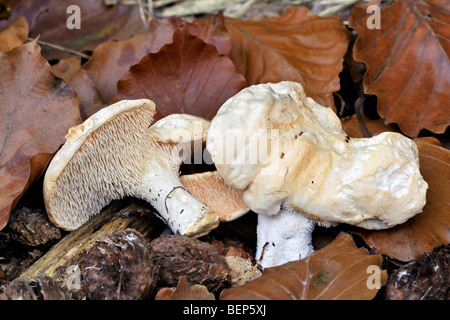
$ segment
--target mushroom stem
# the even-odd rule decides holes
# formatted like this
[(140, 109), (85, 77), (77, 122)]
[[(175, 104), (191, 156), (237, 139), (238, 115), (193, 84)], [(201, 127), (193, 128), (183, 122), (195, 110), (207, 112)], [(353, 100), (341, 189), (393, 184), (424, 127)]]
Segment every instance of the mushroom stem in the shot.
[[(179, 178), (179, 169), (182, 159), (176, 160), (172, 157), (168, 157), (168, 153), (162, 153), (160, 147), (153, 149), (150, 153), (153, 160), (148, 162), (144, 176), (143, 176), (139, 194), (137, 196), (147, 201), (156, 209), (172, 230), (175, 233), (193, 237), (198, 237), (206, 234), (210, 231), (218, 226), (220, 220), (218, 215), (196, 198), (184, 188)], [(169, 153), (178, 153), (179, 148), (175, 148)]]
[[(202, 143), (206, 136), (201, 131), (196, 135), (195, 125), (198, 121), (203, 131), (210, 125), (208, 121), (190, 115), (175, 115), (161, 119), (149, 128), (155, 113), (155, 104), (149, 99), (140, 100), (125, 100), (101, 109), (78, 126), (71, 128), (66, 136), (66, 142), (53, 158), (46, 172), (43, 189), (45, 205), (50, 219), (55, 225), (68, 231), (75, 230), (113, 200), (129, 196), (137, 197), (146, 200), (152, 204), (173, 231), (188, 236), (197, 237), (203, 235), (218, 226), (221, 218), (184, 189), (179, 178), (179, 165), (191, 155), (190, 151), (195, 143)], [(172, 141), (172, 135), (178, 138), (181, 133), (182, 141)]]
[(257, 243), (256, 260), (261, 258), (260, 266), (263, 268), (274, 267), (292, 261), (305, 258), (314, 251), (311, 242), (311, 238), (314, 227), (314, 221), (308, 218), (304, 215), (288, 207), (283, 208), (275, 215), (258, 214), (257, 239)]

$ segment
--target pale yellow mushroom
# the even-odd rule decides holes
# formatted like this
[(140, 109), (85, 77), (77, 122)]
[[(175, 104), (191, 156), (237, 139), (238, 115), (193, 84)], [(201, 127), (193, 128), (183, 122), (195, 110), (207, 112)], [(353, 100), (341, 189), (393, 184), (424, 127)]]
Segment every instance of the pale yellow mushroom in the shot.
[(263, 247), (267, 242), (262, 263), (263, 267), (278, 265), (288, 261), (306, 257), (312, 252), (311, 235), (315, 223), (330, 225), (345, 223), (368, 229), (385, 229), (402, 223), (421, 212), (426, 200), (427, 185), (420, 173), (417, 147), (413, 141), (398, 133), (386, 132), (371, 138), (359, 139), (350, 139), (342, 129), (341, 121), (331, 109), (322, 106), (306, 96), (301, 84), (285, 81), (278, 83), (259, 84), (244, 89), (224, 103), (210, 124), (206, 145), (218, 171), (228, 185), (244, 191), (244, 201), (251, 210), (259, 214), (257, 255), (261, 256)]
[(174, 130), (180, 126), (189, 131), (194, 122), (205, 125), (209, 125), (208, 121), (196, 118), (182, 116), (176, 121), (172, 118), (160, 120), (149, 128), (155, 113), (155, 104), (150, 100), (124, 100), (102, 109), (79, 125), (70, 129), (65, 143), (53, 158), (45, 174), (43, 190), (45, 203), (50, 220), (57, 226), (66, 230), (75, 230), (113, 200), (128, 196), (140, 198), (149, 202), (165, 220), (174, 233), (197, 237), (205, 234), (218, 226), (220, 220), (219, 216), (185, 190), (179, 178), (179, 167), (187, 153), (183, 155), (182, 150), (187, 149), (198, 139), (203, 140), (205, 136), (195, 137), (191, 135), (187, 141), (168, 141), (166, 130)]

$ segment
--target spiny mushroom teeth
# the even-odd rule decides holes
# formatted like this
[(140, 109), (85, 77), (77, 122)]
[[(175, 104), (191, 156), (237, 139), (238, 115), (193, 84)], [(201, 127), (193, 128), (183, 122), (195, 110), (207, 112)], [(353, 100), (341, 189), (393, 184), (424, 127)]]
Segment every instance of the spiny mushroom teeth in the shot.
[(155, 113), (155, 105), (152, 101), (145, 99), (139, 100), (124, 100), (102, 109), (78, 126), (71, 128), (66, 136), (66, 142), (56, 154), (52, 160), (45, 174), (43, 188), (45, 204), (50, 220), (57, 226), (66, 230), (75, 230), (113, 200), (129, 195), (134, 196), (136, 188), (140, 183), (146, 165), (143, 159), (149, 143), (147, 131)]

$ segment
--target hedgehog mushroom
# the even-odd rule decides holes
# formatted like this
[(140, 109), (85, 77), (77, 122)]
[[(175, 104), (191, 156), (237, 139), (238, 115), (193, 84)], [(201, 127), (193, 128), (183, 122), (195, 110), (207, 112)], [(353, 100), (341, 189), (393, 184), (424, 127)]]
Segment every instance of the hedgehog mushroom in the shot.
[(350, 139), (342, 129), (340, 120), (332, 110), (322, 106), (306, 96), (301, 85), (294, 82), (285, 81), (278, 83), (261, 84), (248, 87), (226, 101), (210, 124), (206, 146), (219, 173), (230, 186), (244, 191), (244, 201), (252, 211), (258, 213), (257, 242), (257, 257), (262, 257), (261, 267), (265, 268), (304, 258), (312, 252), (311, 235), (316, 223), (329, 226), (345, 223), (368, 229), (385, 229), (402, 223), (421, 212), (426, 200), (427, 184), (420, 175), (417, 148), (414, 142), (399, 133), (386, 132), (370, 138)]
[(149, 128), (155, 113), (155, 105), (150, 99), (121, 101), (100, 110), (78, 126), (71, 128), (66, 136), (66, 142), (54, 156), (45, 174), (43, 188), (45, 204), (50, 220), (57, 226), (66, 230), (75, 230), (113, 200), (128, 196), (132, 196), (146, 200), (155, 208), (173, 231), (188, 236), (197, 237), (205, 234), (218, 226), (220, 220), (218, 215), (184, 189), (179, 179), (179, 166), (189, 153), (183, 154), (182, 150), (187, 149), (198, 139), (203, 140), (206, 136), (206, 132), (197, 137), (186, 135), (181, 137), (183, 141), (172, 142), (168, 139), (166, 130), (186, 129), (182, 132), (195, 132), (194, 128), (195, 124), (208, 127), (209, 122), (196, 117), (162, 119)]
[[(172, 114), (153, 124), (149, 129), (162, 147), (172, 149), (170, 153), (174, 155), (173, 157), (178, 169), (181, 163), (188, 164), (202, 164), (204, 153), (204, 147), (210, 122), (202, 118), (187, 114)], [(243, 201), (243, 191), (229, 187), (224, 181), (217, 171), (207, 171), (191, 174), (181, 175), (179, 178), (183, 188), (217, 214), (222, 222), (226, 222), (234, 220), (247, 213), (249, 209)]]

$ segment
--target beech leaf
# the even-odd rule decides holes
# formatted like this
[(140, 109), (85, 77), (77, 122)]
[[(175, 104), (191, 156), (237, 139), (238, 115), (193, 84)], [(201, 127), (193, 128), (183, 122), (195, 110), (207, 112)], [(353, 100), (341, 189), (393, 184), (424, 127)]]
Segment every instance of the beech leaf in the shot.
[(90, 58), (83, 67), (89, 76), (94, 82), (100, 93), (103, 103), (108, 104), (117, 94), (117, 83), (124, 73), (128, 71), (131, 66), (138, 63), (146, 54), (157, 52), (165, 45), (171, 42), (174, 30), (182, 23), (180, 19), (152, 19), (149, 32), (135, 35), (129, 39), (121, 41), (108, 41), (101, 44), (95, 48)]
[[(31, 30), (30, 38), (37, 37), (41, 40), (79, 51), (90, 49), (107, 40), (124, 40), (137, 33), (145, 31), (145, 27), (140, 18), (139, 5), (125, 5), (121, 1), (113, 6), (107, 6), (103, 1), (81, 0), (64, 1), (42, 0), (38, 1), (32, 0), (22, 0), (20, 1), (9, 1), (12, 15), (9, 19), (14, 19), (19, 15), (23, 15), (27, 20)], [(58, 50), (54, 50), (48, 47), (42, 47), (42, 55), (48, 60), (70, 57), (69, 54)], [(78, 19), (80, 28), (68, 28), (74, 19)], [(79, 15), (74, 11), (68, 10), (73, 4), (79, 8)], [(9, 22), (0, 20), (0, 28)]]
[(377, 285), (370, 277), (376, 269), (378, 273), (378, 285), (382, 286), (387, 282), (387, 272), (381, 269), (381, 255), (369, 255), (366, 249), (356, 247), (350, 235), (341, 232), (332, 243), (323, 248), (304, 259), (290, 262), (280, 266), (265, 269), (262, 276), (255, 280), (247, 282), (243, 286), (223, 290), (220, 297), (221, 300), (260, 300), (264, 299), (277, 300), (363, 300), (373, 299), (378, 290), (372, 287)]
[[(151, 20), (149, 29), (147, 33), (138, 34), (124, 41), (111, 41), (105, 42), (96, 47), (91, 57), (83, 67), (94, 82), (98, 89), (105, 104), (109, 103), (117, 94), (117, 83), (124, 74), (133, 65), (137, 64), (146, 55), (150, 53), (157, 53), (164, 45), (169, 44), (173, 41), (173, 33), (184, 22), (179, 18), (155, 19)], [(215, 45), (220, 54), (228, 54), (231, 49), (231, 41), (224, 25), (224, 19), (222, 15), (218, 14), (207, 19), (198, 19), (191, 23), (186, 24), (191, 34), (197, 36), (206, 42)]]
[(226, 24), (232, 40), (232, 49), (230, 57), (236, 66), (237, 71), (243, 74), (250, 85), (254, 84), (289, 80), (298, 82), (303, 85), (308, 96), (323, 105), (334, 108), (334, 103), (332, 93), (340, 89), (339, 74), (343, 68), (343, 60), (350, 38), (350, 33), (337, 16), (322, 18), (310, 13), (306, 7), (296, 6), (288, 9), (282, 17), (273, 17), (256, 21), (226, 18)]
[(247, 85), (243, 76), (237, 73), (231, 60), (224, 56), (219, 55), (215, 46), (207, 43), (197, 37), (190, 34), (187, 27), (183, 25), (174, 32), (173, 43), (166, 45), (158, 53), (146, 55), (138, 64), (131, 67), (118, 83), (118, 95), (113, 101), (128, 99), (145, 98), (153, 100), (156, 105), (156, 115), (153, 119), (157, 120), (174, 113), (185, 113), (211, 119), (226, 100), (241, 90)]
[(375, 94), (378, 99), (377, 111), (386, 123), (397, 123), (403, 133), (411, 137), (417, 137), (421, 129), (427, 129), (435, 133), (444, 133), (450, 122), (450, 109), (448, 103), (450, 99), (450, 63), (449, 58), (450, 46), (447, 38), (450, 33), (450, 14), (448, 2), (432, 0), (418, 2), (411, 0), (398, 0), (381, 9), (381, 29), (368, 29), (367, 24), (368, 15), (366, 10), (369, 5), (379, 4), (379, 1), (357, 4), (353, 9), (349, 24), (358, 34), (353, 51), (354, 59), (367, 64), (367, 70), (363, 82), (365, 94)]
[(75, 91), (60, 79), (53, 74), (50, 65), (40, 56), (40, 48), (35, 41), (15, 47), (9, 51), (0, 53), (0, 111), (2, 115), (0, 122), (0, 230), (6, 225), (10, 212), (20, 197), (29, 185), (41, 175), (52, 155), (65, 140), (64, 137), (70, 127), (80, 123), (79, 104)]

